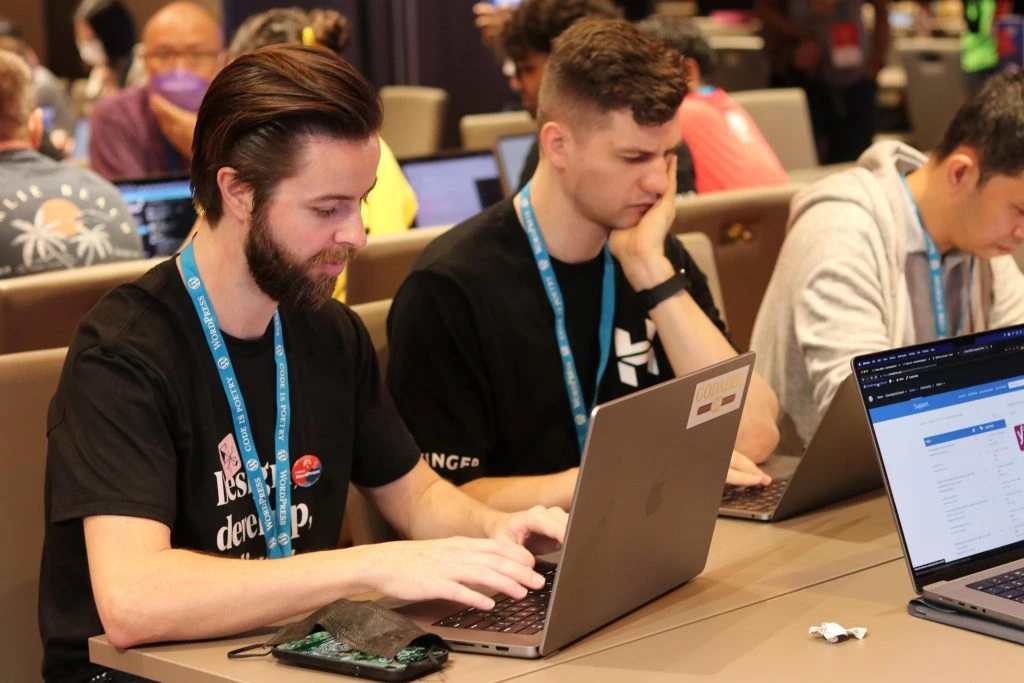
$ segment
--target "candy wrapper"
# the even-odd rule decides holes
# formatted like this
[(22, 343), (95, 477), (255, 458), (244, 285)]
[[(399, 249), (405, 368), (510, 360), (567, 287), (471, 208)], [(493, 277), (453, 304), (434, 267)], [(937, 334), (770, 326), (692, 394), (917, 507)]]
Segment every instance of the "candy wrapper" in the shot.
[(867, 629), (862, 627), (856, 627), (848, 629), (835, 622), (825, 622), (818, 626), (810, 626), (808, 633), (812, 635), (819, 635), (831, 643), (836, 643), (851, 637), (861, 640), (867, 635)]

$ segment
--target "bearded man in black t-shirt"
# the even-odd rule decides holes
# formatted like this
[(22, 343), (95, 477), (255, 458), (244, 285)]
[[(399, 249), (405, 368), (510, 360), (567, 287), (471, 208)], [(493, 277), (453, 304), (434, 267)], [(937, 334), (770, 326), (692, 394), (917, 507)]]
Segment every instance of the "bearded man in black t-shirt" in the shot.
[[(470, 585), (521, 597), (544, 584), (525, 545), (547, 550), (564, 536), (565, 512), (538, 508), (519, 514), (500, 513), (455, 489), (423, 464), (384, 387), (368, 332), (353, 311), (331, 300), (335, 279), (352, 253), (366, 242), (359, 206), (375, 182), (381, 109), (372, 85), (335, 55), (314, 48), (278, 47), (241, 57), (215, 78), (198, 113), (192, 165), (192, 193), (206, 220), (180, 255), (110, 293), (86, 316), (72, 344), (49, 415), (45, 538), (40, 585), (40, 624), (44, 645), (44, 677), (49, 681), (118, 680), (117, 675), (89, 663), (86, 640), (103, 632), (119, 648), (154, 641), (218, 637), (273, 623), (366, 590), (406, 599), (447, 598), (488, 610), (494, 602)], [(392, 543), (336, 550), (349, 482), (360, 487), (401, 535), (413, 538), (480, 537)]]
[[(587, 18), (576, 22), (555, 41), (541, 87), (539, 112), (541, 159), (534, 179), (522, 192), (443, 234), (428, 247), (395, 298), (390, 312), (388, 386), (427, 463), (472, 495), (504, 510), (524, 509), (535, 504), (570, 507), (590, 407), (734, 356), (704, 277), (679, 242), (668, 234), (675, 214), (675, 151), (681, 140), (677, 111), (686, 89), (682, 57), (623, 21)], [(765, 484), (770, 480), (753, 464), (767, 458), (777, 443), (777, 400), (765, 381), (753, 376), (728, 481), (740, 485)]]

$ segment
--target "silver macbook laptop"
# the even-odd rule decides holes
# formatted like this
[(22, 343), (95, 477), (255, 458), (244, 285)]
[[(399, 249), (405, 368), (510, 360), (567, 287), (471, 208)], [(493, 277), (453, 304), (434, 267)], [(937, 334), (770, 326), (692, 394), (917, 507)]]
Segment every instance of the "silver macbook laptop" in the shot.
[(456, 650), (533, 659), (549, 654), (692, 579), (702, 571), (706, 563), (719, 502), (746, 395), (754, 357), (749, 353), (594, 408), (559, 563), (538, 565), (538, 570), (548, 575), (548, 586), (519, 601), (497, 596), (497, 607), (488, 613), (440, 600), (414, 603), (398, 609), (425, 629), (441, 636)]
[(869, 430), (860, 401), (855, 381), (851, 374), (841, 384), (803, 456), (772, 455), (762, 467), (773, 479), (768, 487), (739, 487), (727, 486), (722, 499), (720, 515), (766, 521), (779, 521), (881, 487), (882, 480)]
[(980, 617), (1024, 628), (1024, 325), (857, 357), (852, 361), (874, 440), (915, 591), (927, 600)]
[(519, 183), (530, 151), (537, 139), (536, 132), (516, 135), (504, 136), (498, 138), (495, 144), (494, 153), (498, 166), (502, 188), (506, 197), (516, 193), (519, 187)]

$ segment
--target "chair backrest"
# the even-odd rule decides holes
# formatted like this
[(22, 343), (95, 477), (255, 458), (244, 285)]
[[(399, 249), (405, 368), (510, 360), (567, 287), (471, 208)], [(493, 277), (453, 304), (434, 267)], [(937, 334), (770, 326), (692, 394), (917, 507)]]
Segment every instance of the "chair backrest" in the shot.
[(735, 93), (732, 98), (748, 112), (787, 171), (817, 166), (818, 162), (814, 138), (806, 95), (801, 88), (786, 88), (784, 89), (750, 90)]
[(913, 143), (919, 149), (929, 151), (937, 145), (950, 121), (966, 97), (961, 64), (961, 51), (959, 39), (907, 38), (898, 41), (897, 47), (906, 75), (907, 110), (913, 133)]
[(765, 51), (764, 39), (758, 36), (746, 35), (713, 35), (708, 37), (709, 46), (716, 52), (717, 65), (714, 76), (711, 80), (719, 87), (730, 93), (746, 90), (766, 89), (769, 85), (768, 60)]
[(701, 232), (689, 232), (676, 235), (683, 246), (693, 259), (697, 266), (705, 276), (715, 304), (723, 320), (727, 322), (727, 315), (723, 296), (714, 247), (709, 237)]
[(98, 265), (44, 273), (0, 280), (0, 354), (40, 349), (68, 346), (81, 319), (106, 293), (116, 286), (136, 279), (159, 263), (159, 258)]
[(798, 186), (790, 186), (716, 193), (700, 196), (681, 197), (677, 202), (677, 216), (672, 229), (673, 233), (701, 232), (708, 236), (714, 246), (724, 308), (728, 311), (728, 321), (733, 343), (741, 351), (748, 349), (755, 317), (769, 281), (785, 235), (790, 201)]
[(359, 304), (351, 307), (354, 312), (361, 318), (368, 331), (380, 364), (382, 375), (386, 370), (388, 346), (386, 323), (392, 300), (386, 299)]
[(370, 236), (365, 247), (359, 253), (358, 258), (350, 262), (347, 267), (348, 274), (346, 300), (349, 305), (353, 305), (393, 298), (401, 284), (406, 278), (423, 249), (436, 237), (451, 226), (432, 228), (418, 228), (398, 233)]
[(444, 89), (416, 86), (386, 86), (379, 89), (383, 113), (383, 123), (380, 134), (398, 159), (411, 158), (435, 154), (440, 149), (448, 96)]
[(0, 653), (5, 681), (41, 681), (42, 649), (38, 631), (37, 610), (40, 559), (44, 534), (44, 477), (47, 445), (46, 426), (48, 406), (57, 385), (67, 348), (55, 348), (0, 356), (0, 429), (4, 442), (0, 452), (0, 463), (5, 471), (12, 474), (5, 492), (4, 506), (18, 515), (7, 528), (9, 550), (0, 554)]
[[(352, 545), (357, 545), (395, 540), (397, 535), (374, 505), (354, 486), (350, 485), (346, 505), (344, 525), (349, 533), (349, 540)], [(388, 299), (351, 306), (352, 310), (358, 314), (367, 328), (377, 354), (382, 374), (386, 372), (388, 348), (386, 322), (392, 301)]]
[(459, 124), (462, 148), (468, 150), (486, 150), (493, 149), (499, 137), (537, 132), (537, 122), (525, 111), (513, 111), (466, 115), (462, 117)]

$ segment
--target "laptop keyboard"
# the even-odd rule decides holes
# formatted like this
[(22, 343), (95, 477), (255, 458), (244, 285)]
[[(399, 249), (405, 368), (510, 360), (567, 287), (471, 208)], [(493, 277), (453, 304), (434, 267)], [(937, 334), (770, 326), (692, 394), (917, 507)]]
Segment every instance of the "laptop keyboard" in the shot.
[(967, 585), (970, 588), (1016, 601), (1024, 604), (1024, 569), (1019, 569)]
[(727, 487), (723, 495), (721, 503), (723, 507), (759, 512), (771, 512), (777, 507), (778, 503), (790, 480), (788, 477), (783, 479), (774, 479), (771, 484), (765, 487)]
[(472, 630), (533, 635), (543, 630), (557, 565), (546, 569), (537, 568), (545, 578), (545, 586), (538, 590), (529, 590), (527, 596), (519, 600), (509, 597), (498, 601), (492, 610), (484, 611), (471, 607), (437, 621), (432, 625), (441, 627)]

